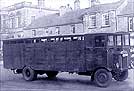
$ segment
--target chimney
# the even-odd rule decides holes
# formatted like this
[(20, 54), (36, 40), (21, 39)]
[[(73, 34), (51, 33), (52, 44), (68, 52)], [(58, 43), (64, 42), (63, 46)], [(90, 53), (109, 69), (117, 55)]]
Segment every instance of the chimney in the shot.
[(66, 12), (68, 12), (72, 11), (72, 7), (71, 9), (70, 4), (68, 4), (67, 3)]
[(75, 0), (74, 5), (74, 10), (79, 10), (80, 8), (80, 1), (79, 0)]
[(38, 7), (43, 8), (45, 8), (45, 0), (38, 0)]
[(89, 0), (89, 7), (92, 7), (100, 4), (100, 1), (98, 0)]
[(60, 16), (64, 15), (66, 12), (66, 6), (61, 6), (59, 10), (60, 14)]
[(64, 15), (67, 11), (68, 12), (72, 11), (72, 9), (68, 3), (67, 6), (61, 6), (59, 10), (60, 12), (60, 16)]

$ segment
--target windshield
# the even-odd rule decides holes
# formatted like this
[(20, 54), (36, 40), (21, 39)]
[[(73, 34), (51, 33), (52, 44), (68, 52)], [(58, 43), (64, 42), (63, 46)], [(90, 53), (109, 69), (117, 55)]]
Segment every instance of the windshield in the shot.
[(121, 46), (121, 45), (125, 46), (129, 46), (130, 44), (130, 39), (128, 34), (124, 34), (126, 35), (117, 35), (116, 40), (117, 46)]
[(124, 35), (124, 45), (129, 45), (129, 35)]
[(104, 47), (105, 45), (105, 36), (95, 36), (95, 47)]
[(113, 46), (114, 44), (114, 36), (108, 36), (108, 46)]
[(117, 45), (117, 46), (121, 46), (122, 42), (121, 39), (121, 35), (117, 35), (116, 39)]
[(108, 46), (115, 46), (113, 45), (119, 46), (123, 45), (124, 46), (129, 46), (130, 44), (130, 38), (128, 34), (123, 35), (125, 34), (120, 35), (122, 34), (118, 35), (108, 35), (108, 42), (107, 40), (108, 44), (107, 42)]

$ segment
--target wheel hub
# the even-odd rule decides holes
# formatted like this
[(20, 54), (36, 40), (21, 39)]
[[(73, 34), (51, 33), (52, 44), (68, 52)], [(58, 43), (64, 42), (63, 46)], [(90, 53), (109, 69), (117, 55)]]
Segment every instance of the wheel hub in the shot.
[(30, 77), (30, 71), (28, 70), (26, 70), (26, 76), (29, 77)]
[(107, 81), (107, 75), (105, 73), (101, 73), (98, 77), (99, 82), (104, 83)]

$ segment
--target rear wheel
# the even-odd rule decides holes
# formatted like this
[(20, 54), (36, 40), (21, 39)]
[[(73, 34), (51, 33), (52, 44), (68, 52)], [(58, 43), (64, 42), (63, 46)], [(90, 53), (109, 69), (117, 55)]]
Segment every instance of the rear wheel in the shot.
[(47, 78), (52, 78), (57, 77), (55, 76), (59, 73), (56, 71), (48, 71), (50, 72), (46, 72), (46, 75), (49, 77)]
[(100, 86), (101, 87), (106, 87), (110, 85), (108, 84), (110, 84), (112, 80), (112, 76), (111, 72), (110, 72), (105, 69), (99, 69), (95, 72), (94, 77), (95, 78), (93, 78), (96, 85)]
[(31, 81), (36, 79), (37, 78), (37, 74), (36, 73), (34, 69), (33, 71), (33, 69), (29, 67), (25, 67), (22, 71), (23, 77), (26, 81)]
[(123, 81), (127, 79), (128, 77), (128, 70), (123, 70), (125, 71), (121, 71), (115, 72), (113, 73), (114, 77), (115, 80), (119, 81)]

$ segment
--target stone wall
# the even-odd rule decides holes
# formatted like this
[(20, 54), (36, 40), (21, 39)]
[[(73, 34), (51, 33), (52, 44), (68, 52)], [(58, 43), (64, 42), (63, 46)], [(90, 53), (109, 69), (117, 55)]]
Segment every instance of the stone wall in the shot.
[[(91, 24), (88, 24), (92, 22), (92, 20), (89, 20), (89, 17), (93, 15), (89, 15), (91, 14), (85, 16), (84, 19), (85, 17), (85, 26), (84, 24), (85, 28), (84, 28), (86, 33), (94, 33), (98, 32), (96, 33), (101, 32), (116, 32), (117, 31), (116, 28), (116, 18), (115, 11), (111, 11), (107, 12), (99, 13), (94, 14), (96, 17), (96, 26), (92, 27), (91, 26), (90, 28)], [(103, 15), (103, 14), (107, 13), (109, 14), (109, 25), (105, 25), (107, 26), (103, 25), (103, 22), (106, 22), (102, 19)]]
[[(46, 28), (41, 28), (28, 30), (24, 30), (24, 37), (36, 37), (49, 36), (62, 35), (73, 34), (72, 29), (72, 24), (69, 25), (57, 26)], [(75, 25), (75, 34), (79, 34), (84, 32), (83, 25), (84, 24), (80, 23), (78, 24), (73, 24), (74, 27)], [(56, 28), (59, 28), (60, 33), (58, 34), (56, 30)], [(33, 31), (36, 31), (36, 36), (34, 36)]]

